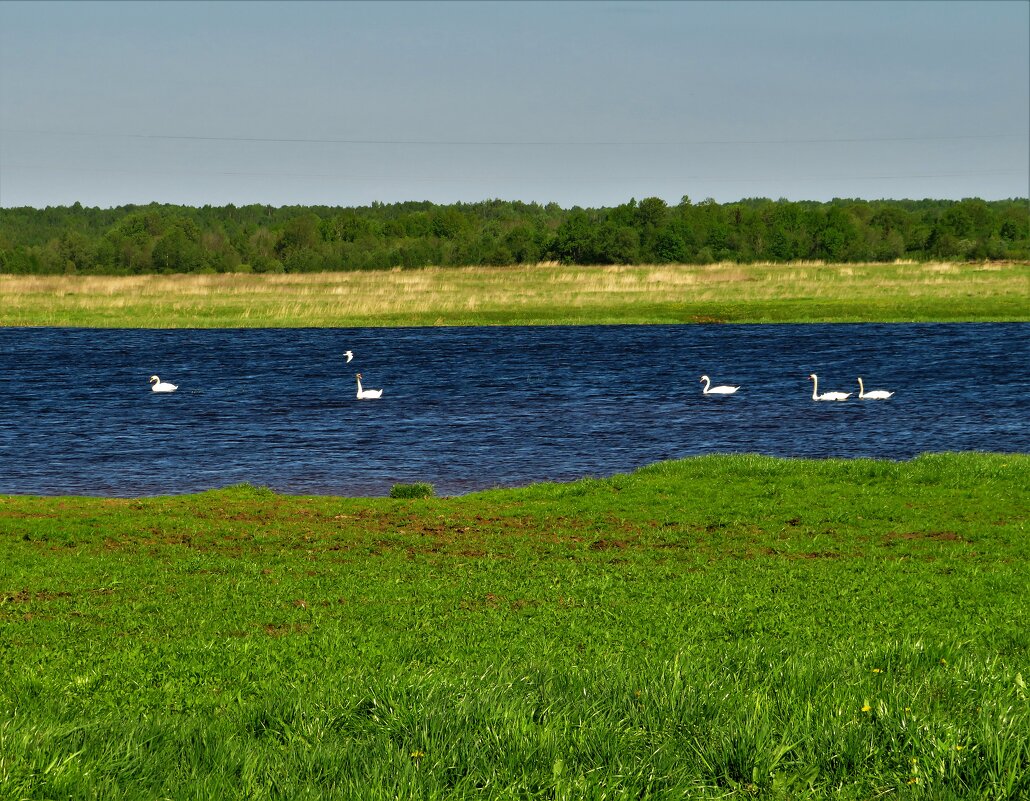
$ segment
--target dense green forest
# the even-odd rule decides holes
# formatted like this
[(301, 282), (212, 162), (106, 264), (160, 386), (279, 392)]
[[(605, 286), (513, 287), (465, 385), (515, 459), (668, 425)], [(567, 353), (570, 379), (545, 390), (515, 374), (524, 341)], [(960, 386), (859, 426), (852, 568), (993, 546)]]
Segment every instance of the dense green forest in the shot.
[(555, 261), (573, 264), (692, 263), (812, 260), (843, 262), (941, 259), (946, 260), (1030, 260), (1030, 204), (1026, 198), (996, 201), (892, 200), (774, 201), (760, 197), (721, 205), (710, 199), (694, 204), (686, 196), (674, 207), (655, 197), (597, 209), (495, 200), (447, 205), (413, 202), (356, 207), (235, 205), (199, 208), (158, 204), (101, 209), (80, 206), (0, 209), (0, 272), (129, 274), (181, 272), (297, 272), (430, 266), (503, 265)]

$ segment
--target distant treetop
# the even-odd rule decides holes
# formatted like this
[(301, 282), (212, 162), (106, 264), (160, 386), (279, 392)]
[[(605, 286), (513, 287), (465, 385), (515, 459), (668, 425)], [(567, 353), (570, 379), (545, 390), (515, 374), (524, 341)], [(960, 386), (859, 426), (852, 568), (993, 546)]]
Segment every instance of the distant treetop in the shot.
[(80, 206), (0, 209), (0, 273), (50, 274), (61, 273), (128, 274), (191, 272), (289, 272), (363, 270), (405, 267), (533, 264), (545, 261), (581, 264), (691, 263), (820, 260), (843, 262), (914, 260), (1030, 260), (1030, 202), (1025, 198), (994, 201), (971, 199), (789, 201), (753, 197), (722, 205), (709, 198), (696, 204), (685, 194), (675, 207), (656, 197), (633, 199), (616, 207), (563, 209), (556, 205), (497, 200), (439, 205), (424, 200), (357, 207), (236, 205), (193, 207), (157, 204), (100, 209)]

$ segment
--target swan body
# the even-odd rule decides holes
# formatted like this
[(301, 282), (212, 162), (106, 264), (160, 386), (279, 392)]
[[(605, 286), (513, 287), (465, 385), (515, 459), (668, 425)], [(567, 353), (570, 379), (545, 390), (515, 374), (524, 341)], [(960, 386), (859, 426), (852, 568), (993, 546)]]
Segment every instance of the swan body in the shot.
[(812, 399), (818, 401), (844, 401), (854, 393), (832, 392), (818, 394), (818, 384), (817, 375), (813, 373), (808, 378), (813, 381), (813, 390)]
[(713, 394), (726, 395), (735, 393), (741, 387), (737, 386), (722, 385), (711, 387), (711, 382), (708, 376), (704, 375), (700, 380), (705, 386), (702, 393), (706, 395)]
[(353, 359), (353, 355), (352, 351), (348, 350), (344, 354), (346, 357), (346, 362), (348, 363)]
[(382, 389), (368, 389), (366, 390), (362, 388), (361, 379), (362, 377), (360, 373), (356, 373), (357, 389), (356, 397), (359, 399), (377, 399), (381, 398), (383, 391)]
[(149, 381), (152, 385), (152, 391), (160, 393), (169, 393), (177, 390), (178, 386), (167, 382), (161, 382), (158, 376), (155, 375), (150, 377)]
[(858, 397), (861, 399), (889, 399), (894, 393), (894, 392), (882, 390), (876, 390), (868, 392), (865, 392), (863, 382), (861, 377), (858, 377), (858, 382), (860, 387), (860, 391)]

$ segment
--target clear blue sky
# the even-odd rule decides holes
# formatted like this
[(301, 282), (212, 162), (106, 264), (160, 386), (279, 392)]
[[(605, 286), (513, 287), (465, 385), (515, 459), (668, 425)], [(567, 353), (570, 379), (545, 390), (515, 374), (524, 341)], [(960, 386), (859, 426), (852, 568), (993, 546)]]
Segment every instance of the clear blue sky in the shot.
[(1026, 197), (1030, 190), (1030, 2), (344, 2), (0, 2), (0, 206), (117, 205), (126, 203), (363, 205), (376, 201), (429, 200), (440, 203), (498, 198), (597, 207), (648, 197), (733, 200), (750, 197), (826, 200), (835, 197), (892, 198)]

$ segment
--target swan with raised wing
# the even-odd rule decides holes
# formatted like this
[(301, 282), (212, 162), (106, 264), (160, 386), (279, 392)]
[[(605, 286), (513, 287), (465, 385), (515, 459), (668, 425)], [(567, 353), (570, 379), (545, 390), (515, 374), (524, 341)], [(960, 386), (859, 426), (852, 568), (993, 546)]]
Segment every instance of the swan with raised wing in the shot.
[(149, 382), (152, 386), (152, 391), (159, 393), (169, 393), (177, 390), (178, 386), (167, 382), (162, 382), (156, 374), (150, 377)]
[(862, 377), (857, 378), (860, 387), (860, 391), (858, 397), (861, 399), (888, 399), (895, 393), (891, 391), (877, 390), (865, 392)]
[(818, 401), (843, 401), (855, 393), (831, 392), (824, 393), (820, 395), (818, 392), (818, 382), (817, 375), (813, 373), (809, 375), (809, 379), (813, 381), (813, 390), (812, 399)]
[(735, 393), (741, 387), (737, 386), (722, 385), (713, 387), (712, 388), (710, 379), (707, 375), (703, 375), (700, 380), (704, 384), (703, 393), (705, 395), (715, 394), (722, 395), (727, 395)]
[(361, 383), (362, 373), (356, 373), (357, 387), (357, 392), (356, 397), (359, 399), (377, 399), (381, 398), (383, 391), (382, 389), (363, 389)]

